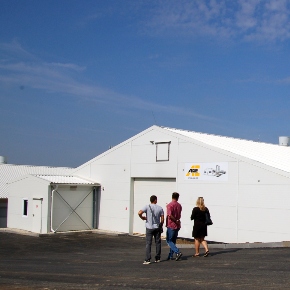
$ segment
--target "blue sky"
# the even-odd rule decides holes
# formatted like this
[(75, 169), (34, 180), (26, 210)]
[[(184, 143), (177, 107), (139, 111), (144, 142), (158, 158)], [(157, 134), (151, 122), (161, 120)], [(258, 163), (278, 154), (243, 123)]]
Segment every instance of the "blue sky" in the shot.
[(278, 136), (290, 136), (290, 1), (280, 0), (225, 0), (167, 1), (105, 0), (101, 1), (59, 0), (0, 0), (0, 155), (8, 156), (8, 163), (56, 166), (77, 166), (155, 124), (163, 126), (272, 143), (278, 143)]

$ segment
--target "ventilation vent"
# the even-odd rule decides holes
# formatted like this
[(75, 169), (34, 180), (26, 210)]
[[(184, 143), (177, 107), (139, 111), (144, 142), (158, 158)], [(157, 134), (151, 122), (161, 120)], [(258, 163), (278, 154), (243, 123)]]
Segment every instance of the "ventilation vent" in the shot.
[(279, 139), (279, 145), (284, 146), (289, 146), (290, 144), (290, 137), (284, 136), (280, 136)]

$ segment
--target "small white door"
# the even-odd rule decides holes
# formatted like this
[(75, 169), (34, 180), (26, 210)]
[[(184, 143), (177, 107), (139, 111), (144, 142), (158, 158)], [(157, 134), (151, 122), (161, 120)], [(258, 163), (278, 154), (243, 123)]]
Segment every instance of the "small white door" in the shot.
[(33, 232), (40, 233), (42, 232), (42, 198), (33, 198), (33, 212), (32, 216), (33, 220)]

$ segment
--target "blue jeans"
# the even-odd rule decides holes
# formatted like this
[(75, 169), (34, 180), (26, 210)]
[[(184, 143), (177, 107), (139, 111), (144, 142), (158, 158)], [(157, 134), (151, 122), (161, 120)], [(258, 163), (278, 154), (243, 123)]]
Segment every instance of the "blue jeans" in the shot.
[(161, 234), (160, 229), (156, 228), (157, 229), (150, 229), (146, 228), (146, 256), (145, 260), (150, 260), (151, 258), (151, 253), (152, 239), (154, 236), (156, 247), (156, 253), (155, 260), (160, 260), (161, 252)]
[(166, 241), (169, 247), (170, 247), (169, 258), (172, 258), (174, 253), (178, 254), (179, 253), (179, 249), (176, 246), (176, 242), (179, 230), (180, 229), (175, 229), (167, 228), (166, 237)]

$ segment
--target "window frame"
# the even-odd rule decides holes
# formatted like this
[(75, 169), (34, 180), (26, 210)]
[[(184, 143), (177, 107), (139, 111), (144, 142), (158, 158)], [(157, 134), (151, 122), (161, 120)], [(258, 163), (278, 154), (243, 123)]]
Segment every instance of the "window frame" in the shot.
[(23, 198), (22, 201), (22, 217), (28, 217), (28, 198)]
[[(164, 142), (155, 142), (156, 148), (156, 162), (158, 162), (169, 161), (170, 157), (170, 147), (171, 141), (166, 141)], [(164, 144), (168, 144), (167, 157), (167, 159), (158, 159), (158, 145), (161, 144), (159, 145)]]

